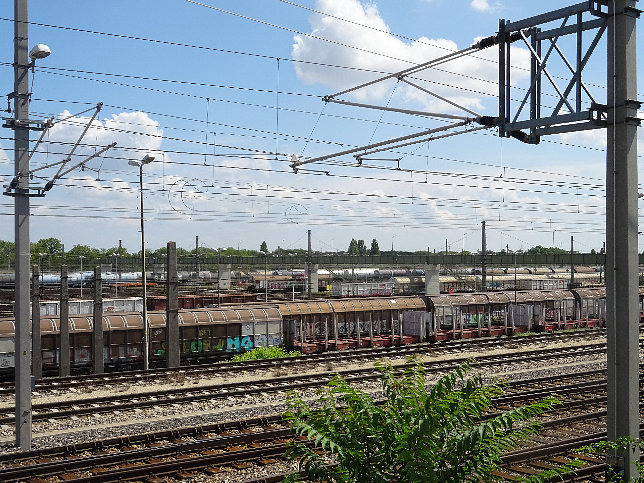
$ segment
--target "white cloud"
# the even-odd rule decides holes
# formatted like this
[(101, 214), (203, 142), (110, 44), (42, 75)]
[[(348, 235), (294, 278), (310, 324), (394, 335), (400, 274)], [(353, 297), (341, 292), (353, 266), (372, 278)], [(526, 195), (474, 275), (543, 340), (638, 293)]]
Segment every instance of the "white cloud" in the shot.
[(471, 8), (472, 8), (477, 11), (484, 12), (489, 12), (493, 11), (497, 7), (493, 7), (490, 5), (488, 0), (472, 0), (470, 4)]
[[(305, 36), (295, 36), (292, 54), (295, 59), (317, 63), (346, 66), (386, 73), (395, 73), (413, 65), (426, 62), (462, 48), (452, 40), (425, 36), (411, 42), (404, 42), (391, 34), (388, 26), (375, 5), (363, 4), (358, 0), (317, 0), (315, 8), (334, 16), (330, 17), (315, 15), (310, 16), (311, 35), (332, 41), (328, 42)], [(497, 96), (496, 80), (498, 76), (497, 60), (498, 52), (494, 49), (486, 49), (414, 75), (412, 82), (468, 108), (484, 110), (484, 98)], [(297, 63), (295, 67), (297, 75), (303, 82), (310, 84), (321, 84), (337, 92), (379, 78), (383, 74), (355, 70), (339, 69), (306, 63)], [(426, 110), (455, 111), (455, 108), (417, 89), (399, 83), (396, 92), (398, 106), (407, 103), (417, 108), (419, 103)], [(352, 97), (365, 101), (375, 102), (387, 96), (397, 81), (392, 80), (350, 93)], [(528, 66), (528, 50), (515, 48), (513, 52), (513, 66)], [(515, 70), (514, 84), (527, 76), (527, 70)], [(354, 50), (344, 45), (359, 47)]]
[[(110, 160), (111, 167), (116, 167), (116, 163), (122, 163), (125, 169), (127, 159), (139, 159), (146, 155), (160, 156), (160, 148), (163, 137), (163, 133), (158, 122), (151, 119), (145, 112), (125, 112), (113, 115), (101, 121), (95, 118), (76, 152), (73, 161), (80, 162), (83, 158), (116, 141), (116, 146), (108, 151), (105, 156), (126, 159), (120, 160)], [(56, 123), (50, 131), (47, 139), (52, 143), (62, 143), (56, 146), (56, 152), (69, 152), (91, 118), (86, 116), (78, 116), (65, 121)], [(67, 110), (58, 115), (58, 120), (65, 119), (71, 115)], [(101, 165), (101, 159), (90, 161), (89, 167)]]
[[(8, 175), (13, 172), (9, 167), (11, 163), (8, 156), (6, 152), (2, 146), (0, 146), (0, 166), (3, 171)], [(0, 172), (0, 183), (7, 182), (2, 175), (2, 172)]]
[(559, 135), (562, 142), (569, 144), (602, 148), (606, 148), (606, 137), (604, 129), (600, 130), (591, 130), (575, 132), (565, 133)]
[(2, 146), (0, 144), (0, 164), (9, 164), (10, 162), (9, 158), (6, 152)]

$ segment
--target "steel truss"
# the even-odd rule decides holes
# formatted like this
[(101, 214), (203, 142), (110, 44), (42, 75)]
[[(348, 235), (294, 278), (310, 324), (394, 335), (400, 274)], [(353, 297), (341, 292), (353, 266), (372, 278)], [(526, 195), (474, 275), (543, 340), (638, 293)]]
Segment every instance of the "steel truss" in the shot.
[[(541, 136), (594, 129), (606, 127), (606, 104), (598, 102), (582, 79), (583, 71), (607, 28), (608, 10), (608, 0), (596, 1), (584, 2), (519, 21), (511, 22), (501, 19), (499, 23), (498, 41), (499, 61), (499, 109), (498, 128), (500, 137), (514, 137), (524, 142), (538, 144)], [(530, 54), (530, 86), (515, 111), (511, 102), (512, 86), (511, 45), (519, 37), (521, 45), (527, 47)], [(572, 75), (564, 85), (560, 85), (561, 77), (555, 78), (548, 69), (548, 61), (558, 55)], [(542, 95), (544, 85), (551, 87), (556, 94), (557, 100), (553, 109), (547, 113), (543, 112)], [(566, 57), (559, 41), (571, 35), (575, 36), (575, 55), (572, 62)], [(592, 42), (585, 48), (582, 41), (585, 32), (594, 32)], [(555, 22), (559, 23), (557, 27), (545, 30), (541, 28)]]

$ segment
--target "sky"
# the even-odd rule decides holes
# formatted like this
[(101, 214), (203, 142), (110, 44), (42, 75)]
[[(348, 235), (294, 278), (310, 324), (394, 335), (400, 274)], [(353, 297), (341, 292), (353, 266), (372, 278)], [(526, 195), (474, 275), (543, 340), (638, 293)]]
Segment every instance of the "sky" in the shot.
[[(155, 250), (172, 240), (185, 249), (201, 246), (257, 249), (264, 240), (270, 250), (307, 248), (307, 231), (311, 229), (313, 250), (345, 251), (352, 239), (377, 240), (381, 249), (412, 250), (480, 250), (482, 221), (486, 221), (488, 250), (526, 249), (536, 245), (569, 248), (571, 235), (579, 252), (599, 251), (605, 238), (605, 130), (547, 136), (537, 146), (499, 137), (494, 129), (483, 129), (429, 141), (424, 137), (409, 138), (421, 142), (364, 155), (361, 165), (352, 153), (302, 165), (296, 174), (290, 167), (292, 159), (305, 161), (460, 122), (444, 116), (498, 115), (498, 50), (490, 47), (406, 77), (422, 90), (394, 78), (332, 98), (434, 115), (419, 115), (327, 102), (323, 98), (466, 48), (497, 31), (499, 19), (518, 20), (562, 7), (561, 1), (528, 2), (481, 0), (150, 0), (126, 1), (29, 0), (29, 45), (48, 44), (53, 54), (39, 61), (29, 78), (32, 94), (30, 118), (56, 120), (31, 159), (32, 170), (66, 159), (100, 102), (103, 106), (71, 158), (76, 164), (115, 141), (117, 146), (60, 179), (44, 198), (32, 198), (31, 241), (56, 236), (68, 249), (78, 244), (104, 248), (116, 247), (120, 239), (130, 252), (140, 248), (140, 188), (137, 168), (127, 163), (154, 155), (154, 161), (143, 168), (146, 246)], [(0, 84), (6, 94), (13, 90), (13, 1), (0, 3), (0, 38), (5, 39), (0, 56)], [(606, 41), (602, 39), (584, 72), (586, 86), (597, 101), (606, 103)], [(512, 49), (512, 106), (520, 104), (529, 85), (527, 48), (519, 42)], [(13, 131), (0, 129), (0, 184), (5, 185), (13, 178)], [(0, 201), (0, 240), (13, 241), (13, 199), (4, 196)], [(557, 85), (565, 86), (570, 75), (560, 57), (553, 52), (548, 67)], [(55, 175), (55, 167), (35, 171), (32, 186), (42, 186)], [(557, 102), (555, 90), (544, 80), (543, 111)], [(561, 44), (567, 58), (576, 58), (569, 38)], [(472, 124), (446, 132), (460, 132), (477, 126)], [(594, 34), (583, 35), (586, 46)]]

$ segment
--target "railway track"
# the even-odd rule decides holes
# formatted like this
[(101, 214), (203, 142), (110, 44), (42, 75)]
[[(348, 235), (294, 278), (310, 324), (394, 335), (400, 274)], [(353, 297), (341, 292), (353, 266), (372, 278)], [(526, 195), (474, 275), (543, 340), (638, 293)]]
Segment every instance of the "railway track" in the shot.
[[(186, 478), (193, 474), (214, 475), (224, 472), (240, 472), (254, 468), (250, 473), (259, 474), (278, 462), (283, 466), (282, 456), (288, 442), (294, 438), (289, 428), (283, 425), (280, 415), (238, 422), (143, 434), (129, 437), (9, 455), (0, 455), (0, 480), (8, 482), (26, 480), (35, 475), (60, 478), (66, 481), (124, 481), (129, 479), (159, 477)], [(551, 465), (566, 451), (605, 437), (605, 433), (595, 431), (603, 425), (606, 414), (604, 397), (589, 398), (587, 394), (593, 394), (606, 383), (603, 371), (590, 371), (584, 374), (555, 376), (510, 384), (511, 395), (495, 400), (495, 406), (501, 410), (543, 397), (532, 388), (548, 383), (553, 387), (541, 391), (548, 394), (564, 392), (566, 399), (557, 409), (557, 414), (565, 416), (544, 422), (543, 429), (537, 440), (531, 442), (529, 447), (519, 449), (506, 456), (503, 469), (496, 474), (500, 478), (516, 479), (519, 475), (538, 471), (538, 465)], [(560, 434), (569, 435), (572, 425), (583, 423), (585, 427), (577, 430), (586, 433), (565, 440)], [(255, 481), (280, 481), (284, 474), (271, 474), (269, 470), (267, 475)], [(553, 441), (546, 444), (537, 444), (545, 440)]]
[[(165, 380), (169, 381), (185, 378), (204, 378), (238, 373), (242, 371), (254, 371), (281, 368), (288, 369), (314, 364), (345, 364), (387, 358), (412, 356), (430, 351), (437, 354), (450, 352), (485, 351), (509, 346), (518, 347), (536, 344), (565, 342), (576, 339), (583, 340), (605, 336), (605, 329), (594, 328), (567, 332), (529, 335), (520, 337), (500, 338), (463, 339), (437, 343), (419, 343), (394, 347), (360, 349), (332, 352), (280, 359), (221, 363), (204, 365), (182, 366), (178, 368), (161, 368), (157, 369), (82, 375), (63, 377), (43, 378), (35, 382), (34, 391), (38, 393), (45, 391), (77, 388), (81, 390), (111, 384), (145, 384), (151, 381)], [(0, 396), (13, 394), (15, 387), (11, 381), (0, 384)]]
[[(32, 421), (39, 421), (91, 414), (98, 414), (168, 405), (172, 405), (255, 395), (265, 396), (266, 394), (314, 388), (325, 385), (331, 376), (326, 372), (320, 373), (265, 378), (241, 385), (237, 382), (212, 384), (196, 387), (185, 387), (141, 392), (134, 394), (112, 395), (100, 397), (77, 398), (72, 401), (61, 400), (32, 404)], [(606, 351), (605, 344), (591, 344), (593, 345), (534, 350), (511, 354), (498, 354), (476, 357), (478, 365), (481, 368), (497, 366), (501, 363), (510, 365), (574, 357), (584, 357), (601, 355)], [(349, 381), (361, 383), (380, 380), (381, 372), (373, 367), (336, 371)], [(447, 361), (431, 362), (425, 365), (428, 373), (446, 372), (451, 371), (470, 358), (459, 358)], [(11, 424), (15, 419), (13, 401), (0, 406), (0, 424)], [(397, 372), (413, 366), (412, 362), (396, 366)]]

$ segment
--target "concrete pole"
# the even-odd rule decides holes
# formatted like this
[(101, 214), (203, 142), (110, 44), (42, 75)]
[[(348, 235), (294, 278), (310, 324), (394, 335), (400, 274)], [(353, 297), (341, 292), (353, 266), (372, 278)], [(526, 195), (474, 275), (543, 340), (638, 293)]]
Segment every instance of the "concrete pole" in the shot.
[(268, 253), (266, 252), (262, 252), (264, 255), (264, 261), (265, 259), (264, 268), (264, 284), (265, 298), (265, 302), (268, 302), (268, 292), (267, 271), (267, 259)]
[(68, 279), (68, 269), (66, 265), (62, 265), (61, 270), (60, 306), (60, 349), (59, 376), (70, 376), (70, 350), (69, 327), (69, 302)]
[[(121, 265), (117, 267), (117, 286), (121, 283), (122, 277), (121, 275), (122, 271), (122, 265), (123, 263), (121, 259)], [(119, 240), (118, 250), (119, 258), (122, 254), (122, 240)]]
[(32, 269), (32, 284), (31, 303), (32, 307), (31, 311), (32, 353), (32, 371), (34, 379), (38, 379), (42, 378), (42, 342), (41, 335), (40, 312), (40, 294), (39, 273), (39, 269), (38, 265), (34, 265)]
[(199, 237), (197, 234), (195, 237), (195, 259), (196, 277), (197, 281), (199, 278), (200, 267), (199, 260)]
[(93, 316), (92, 347), (93, 354), (92, 361), (94, 374), (100, 374), (104, 373), (104, 359), (103, 354), (104, 340), (102, 320), (103, 312), (102, 285), (101, 265), (95, 267), (94, 274), (94, 293)]
[(217, 259), (217, 301), (217, 307), (219, 308), (221, 305), (221, 267), (220, 258), (221, 248), (218, 248), (217, 251), (218, 254)]
[[(639, 367), (638, 348), (639, 326), (638, 289), (638, 220), (637, 125), (637, 116), (636, 33), (637, 2), (633, 0), (616, 0), (608, 3), (609, 10), (607, 36), (607, 105), (608, 109), (607, 142), (606, 218), (606, 291), (608, 394), (608, 440), (613, 441), (623, 437), (639, 439)], [(610, 455), (608, 462), (614, 472), (620, 475), (624, 481), (635, 481), (639, 477), (636, 465), (640, 459), (638, 447), (630, 445), (625, 449)]]
[(481, 261), (481, 286), (482, 284), (481, 290), (486, 293), (487, 290), (487, 277), (486, 264), (487, 260), (486, 239), (486, 222), (482, 220), (482, 238)]
[(570, 244), (571, 265), (570, 266), (570, 289), (574, 289), (574, 264), (572, 258), (574, 251), (574, 236), (571, 235)]
[(15, 314), (16, 337), (15, 342), (15, 397), (16, 445), (25, 452), (31, 449), (32, 428), (31, 375), (31, 344), (29, 326), (30, 319), (29, 308), (29, 272), (30, 264), (29, 217), (30, 213), (29, 176), (20, 176), (29, 172), (29, 127), (27, 122), (29, 117), (28, 46), (28, 0), (14, 0), (14, 90), (13, 94), (14, 104), (14, 158), (15, 164), (14, 173), (19, 179), (14, 195), (15, 257), (15, 301), (16, 305)]
[(310, 299), (312, 290), (311, 269), (312, 260), (311, 237), (311, 230), (308, 230), (308, 246), (306, 263), (307, 279), (307, 298)]
[(178, 282), (177, 265), (176, 242), (167, 242), (166, 260), (167, 274), (166, 272), (167, 288), (166, 319), (166, 341), (167, 361), (168, 367), (180, 367), (180, 361), (179, 328), (178, 319)]

